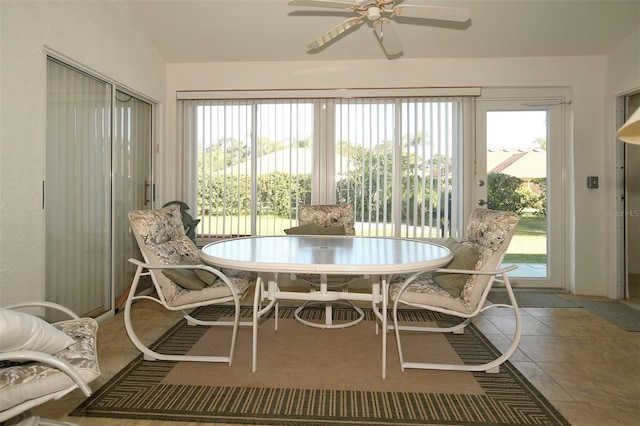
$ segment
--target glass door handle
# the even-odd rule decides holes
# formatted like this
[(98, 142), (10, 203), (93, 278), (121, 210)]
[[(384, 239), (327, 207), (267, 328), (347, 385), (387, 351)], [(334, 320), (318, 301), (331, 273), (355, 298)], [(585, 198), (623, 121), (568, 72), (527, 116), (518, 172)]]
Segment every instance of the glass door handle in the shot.
[(483, 206), (487, 204), (487, 202), (485, 200), (481, 199), (479, 201), (478, 199), (478, 204), (479, 206)]

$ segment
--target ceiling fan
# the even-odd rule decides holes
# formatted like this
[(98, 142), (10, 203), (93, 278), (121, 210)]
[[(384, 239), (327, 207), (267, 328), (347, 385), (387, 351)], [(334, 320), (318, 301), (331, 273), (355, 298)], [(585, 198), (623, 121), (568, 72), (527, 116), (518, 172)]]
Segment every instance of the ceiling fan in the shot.
[(348, 19), (323, 34), (307, 46), (311, 50), (317, 49), (365, 21), (365, 18), (372, 22), (375, 33), (388, 57), (394, 57), (403, 52), (403, 46), (389, 19), (395, 17), (402, 17), (459, 22), (467, 22), (470, 18), (470, 10), (465, 8), (395, 4), (402, 0), (289, 0), (288, 5), (294, 6), (325, 7), (355, 12), (359, 15)]

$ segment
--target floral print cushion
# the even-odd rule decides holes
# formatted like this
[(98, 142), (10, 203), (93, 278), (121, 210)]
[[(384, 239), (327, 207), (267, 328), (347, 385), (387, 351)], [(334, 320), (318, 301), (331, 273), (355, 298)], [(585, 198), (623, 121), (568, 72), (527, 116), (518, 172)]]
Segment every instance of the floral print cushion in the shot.
[[(180, 210), (178, 205), (172, 205), (156, 210), (136, 210), (129, 212), (129, 219), (140, 248), (146, 262), (153, 265), (183, 265), (203, 264), (197, 248), (191, 239), (186, 236)], [(171, 280), (157, 269), (152, 269), (151, 273), (161, 289), (163, 298), (169, 306), (176, 307), (217, 298), (230, 297), (231, 291), (221, 279), (217, 279), (201, 290), (191, 290), (183, 288)], [(242, 294), (252, 283), (255, 279), (255, 273), (231, 270), (224, 270), (223, 272), (235, 286), (238, 293)]]
[(314, 224), (326, 227), (333, 226), (343, 226), (345, 230), (345, 234), (351, 236), (355, 235), (353, 205), (308, 205), (300, 204), (298, 207), (298, 221), (300, 225)]
[(497, 250), (505, 242), (506, 238), (512, 234), (515, 227), (519, 221), (519, 217), (516, 213), (483, 209), (476, 209), (471, 216), (466, 229), (465, 237), (467, 240), (492, 249)]
[[(429, 241), (446, 245), (453, 242), (458, 242), (475, 246), (478, 250), (479, 258), (473, 270), (493, 270), (497, 269), (506, 250), (519, 220), (519, 216), (512, 212), (497, 211), (482, 209), (476, 209), (471, 215), (466, 230), (465, 238), (461, 240), (447, 239), (433, 239)], [(429, 274), (425, 274), (418, 277), (409, 285), (401, 297), (403, 301), (414, 303), (441, 307), (469, 313), (475, 309), (484, 289), (491, 279), (490, 275), (469, 275), (458, 297), (451, 295), (437, 284)], [(408, 279), (410, 275), (401, 275), (393, 278), (390, 284), (390, 295), (393, 300), (397, 297), (401, 286)]]
[[(61, 371), (38, 362), (29, 362), (18, 365), (13, 365), (0, 369), (0, 412), (5, 410), (21, 403), (21, 402), (64, 390), (72, 385), (72, 380)], [(91, 318), (81, 318), (51, 324), (74, 339), (76, 343), (53, 355), (65, 361), (77, 370), (80, 375), (87, 383), (92, 381), (101, 374), (98, 363), (97, 354), (96, 338), (98, 327), (97, 322)]]

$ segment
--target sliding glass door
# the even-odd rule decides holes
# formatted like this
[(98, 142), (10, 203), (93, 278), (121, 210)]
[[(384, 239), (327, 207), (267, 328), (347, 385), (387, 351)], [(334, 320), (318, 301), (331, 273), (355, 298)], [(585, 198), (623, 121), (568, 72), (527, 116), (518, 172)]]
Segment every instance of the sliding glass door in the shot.
[(98, 315), (110, 309), (111, 221), (110, 211), (111, 189), (111, 135), (112, 85), (51, 59), (48, 61), (47, 98), (47, 167), (44, 196), (44, 207), (46, 214), (45, 243), (45, 291), (47, 300), (60, 303), (81, 314)]
[(139, 256), (134, 239), (129, 231), (127, 212), (132, 209), (150, 208), (152, 199), (151, 167), (152, 161), (152, 105), (122, 90), (117, 90), (113, 84), (49, 57), (47, 64), (47, 148), (43, 203), (46, 218), (45, 239), (45, 291), (47, 300), (60, 303), (83, 315), (97, 316), (112, 309), (114, 299), (125, 292), (134, 274), (127, 258)]
[(201, 221), (197, 231), (201, 238), (225, 238), (240, 235), (275, 235), (297, 223), (296, 212), (298, 204), (350, 204), (354, 206), (357, 235), (423, 238), (454, 235), (458, 231), (461, 178), (460, 155), (463, 102), (461, 98), (391, 97), (387, 98), (364, 98), (183, 100), (179, 102), (183, 143), (185, 150), (186, 200)]

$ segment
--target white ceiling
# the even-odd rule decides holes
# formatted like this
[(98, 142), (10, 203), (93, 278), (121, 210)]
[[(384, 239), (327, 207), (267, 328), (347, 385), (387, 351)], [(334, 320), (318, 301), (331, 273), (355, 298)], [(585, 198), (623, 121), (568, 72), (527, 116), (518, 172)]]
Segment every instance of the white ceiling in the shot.
[[(288, 61), (367, 59), (386, 59), (369, 23), (362, 24), (315, 53), (309, 53), (305, 45), (354, 14), (333, 9), (288, 6), (287, 0), (121, 0), (128, 8), (133, 18), (167, 62)], [(465, 7), (471, 9), (471, 20), (464, 24), (395, 18), (393, 24), (404, 46), (404, 54), (398, 60), (405, 58), (532, 57), (539, 56), (563, 56), (605, 54), (640, 24), (640, 0), (489, 0), (445, 1), (406, 0), (395, 3)]]

